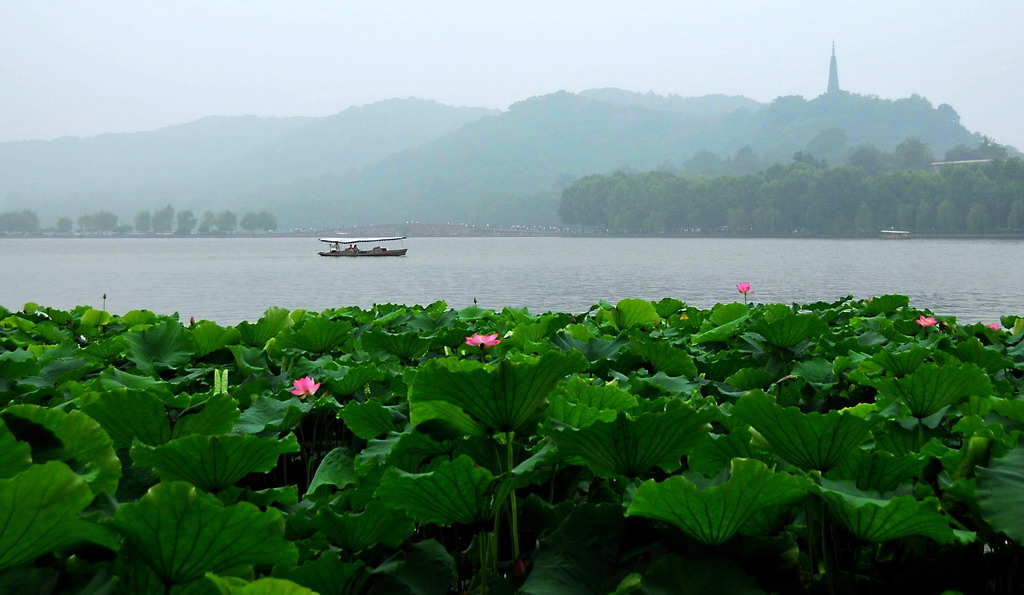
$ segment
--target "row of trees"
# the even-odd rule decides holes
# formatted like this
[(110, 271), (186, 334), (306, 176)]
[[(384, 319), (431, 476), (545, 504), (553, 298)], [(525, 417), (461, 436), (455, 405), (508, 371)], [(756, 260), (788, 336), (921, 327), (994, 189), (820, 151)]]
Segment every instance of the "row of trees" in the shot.
[(0, 213), (0, 234), (11, 235), (34, 235), (45, 231), (67, 236), (74, 232), (92, 234), (147, 233), (189, 235), (193, 233), (205, 234), (218, 233), (232, 233), (239, 229), (250, 233), (274, 231), (279, 227), (275, 216), (267, 211), (244, 213), (240, 218), (235, 212), (228, 210), (217, 212), (205, 211), (198, 218), (190, 209), (177, 211), (170, 206), (152, 212), (148, 210), (138, 212), (134, 219), (134, 226), (121, 223), (117, 214), (107, 210), (102, 210), (80, 216), (77, 220), (77, 227), (69, 217), (60, 217), (53, 228), (43, 229), (36, 212), (28, 210)]
[(1024, 231), (1024, 162), (1017, 158), (972, 165), (946, 165), (934, 170), (906, 170), (872, 173), (861, 167), (847, 166), (827, 168), (804, 161), (770, 167), (751, 174), (692, 178), (665, 171), (586, 176), (563, 191), (558, 209), (562, 222), (583, 228), (607, 230), (618, 233), (661, 233), (721, 231), (776, 234), (804, 233), (834, 235), (875, 234), (879, 229), (896, 228), (926, 233), (964, 233), (977, 234)]
[[(853, 147), (847, 146), (847, 133), (835, 127), (821, 132), (808, 143), (805, 150), (795, 153), (792, 161), (808, 163), (820, 167), (828, 167), (830, 163), (837, 165), (849, 165), (862, 168), (872, 174), (900, 170), (928, 170), (937, 159), (936, 154), (928, 144), (918, 139), (906, 139), (889, 152), (868, 143)], [(752, 173), (770, 164), (747, 145), (738, 150), (734, 155), (724, 158), (708, 150), (699, 151), (689, 160), (683, 163), (683, 168), (703, 175), (736, 174)], [(1009, 148), (985, 136), (975, 148), (960, 143), (946, 151), (942, 160), (951, 161), (1003, 158), (1009, 157)], [(665, 163), (660, 169), (679, 169), (670, 163)]]
[(144, 233), (172, 233), (187, 235), (196, 232), (200, 234), (221, 233), (231, 233), (240, 228), (246, 232), (271, 231), (277, 230), (278, 224), (274, 215), (267, 211), (244, 213), (240, 220), (236, 213), (230, 210), (218, 211), (204, 211), (199, 218), (189, 209), (178, 211), (169, 206), (153, 211), (145, 210), (137, 213), (134, 220), (134, 230)]

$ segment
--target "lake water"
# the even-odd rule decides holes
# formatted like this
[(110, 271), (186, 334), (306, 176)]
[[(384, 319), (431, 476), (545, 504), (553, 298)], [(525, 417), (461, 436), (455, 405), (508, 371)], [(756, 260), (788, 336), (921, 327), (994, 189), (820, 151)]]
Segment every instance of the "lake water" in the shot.
[(270, 306), (316, 310), (353, 305), (368, 307), (375, 303), (427, 304), (442, 299), (455, 309), (472, 305), (474, 297), (483, 308), (527, 307), (533, 312), (556, 311), (581, 312), (602, 299), (613, 303), (628, 296), (656, 300), (670, 296), (699, 307), (741, 299), (734, 286), (743, 280), (752, 283), (754, 301), (789, 303), (900, 293), (911, 297), (911, 305), (970, 322), (992, 322), (1006, 314), (1024, 314), (1024, 240), (913, 240), (908, 241), (809, 239), (630, 238), (551, 238), (411, 238), (404, 241), (410, 253), (404, 258), (320, 258), (316, 253), (323, 245), (314, 238), (228, 238), (218, 239), (136, 238), (0, 239), (0, 305), (16, 310), (29, 301), (66, 310), (82, 303), (101, 308), (106, 293), (106, 309), (117, 314), (140, 308), (229, 324), (256, 319)]

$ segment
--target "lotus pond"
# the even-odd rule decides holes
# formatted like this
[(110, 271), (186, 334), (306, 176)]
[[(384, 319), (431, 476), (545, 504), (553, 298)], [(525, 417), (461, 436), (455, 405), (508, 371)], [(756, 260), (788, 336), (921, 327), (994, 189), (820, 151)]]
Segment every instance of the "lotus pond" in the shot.
[(271, 308), (257, 321), (227, 326), (138, 311), (115, 315), (85, 306), (68, 311), (28, 304), (20, 311), (0, 310), (0, 593), (378, 593), (382, 594), (509, 593), (1012, 593), (1024, 590), (1024, 446), (1024, 318), (1008, 315), (996, 324), (968, 324), (912, 307), (903, 295), (797, 305), (729, 303), (701, 310), (677, 300), (604, 302), (578, 314), (391, 304), (314, 312)]

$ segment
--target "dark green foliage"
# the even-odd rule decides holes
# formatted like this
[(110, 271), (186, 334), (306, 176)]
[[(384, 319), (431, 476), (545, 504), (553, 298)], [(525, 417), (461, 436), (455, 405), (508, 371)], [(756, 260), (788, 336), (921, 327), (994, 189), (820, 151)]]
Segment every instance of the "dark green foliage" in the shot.
[[(1024, 588), (1016, 569), (1023, 558), (1024, 318), (1004, 316), (1002, 330), (944, 320), (931, 328), (913, 322), (922, 314), (901, 295), (794, 306), (729, 303), (704, 311), (675, 300), (600, 303), (581, 315), (386, 305), (311, 313), (272, 308), (258, 321), (225, 328), (205, 321), (186, 327), (173, 318), (139, 310), (120, 316), (84, 307), (67, 312), (30, 305), (20, 312), (0, 311), (0, 589), (46, 592), (461, 593), (894, 592), (1018, 592)], [(463, 337), (497, 331), (502, 343), (490, 348), (466, 346)], [(294, 381), (309, 376), (321, 386), (293, 395)]]

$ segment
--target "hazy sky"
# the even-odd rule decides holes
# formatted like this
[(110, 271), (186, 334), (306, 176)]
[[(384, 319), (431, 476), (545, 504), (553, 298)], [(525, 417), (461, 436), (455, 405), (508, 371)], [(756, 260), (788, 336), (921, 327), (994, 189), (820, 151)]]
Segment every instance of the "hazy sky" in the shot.
[(764, 102), (783, 95), (817, 96), (825, 90), (831, 44), (835, 39), (842, 89), (894, 100), (917, 92), (935, 104), (948, 103), (958, 111), (964, 125), (1024, 151), (1024, 8), (1018, 0), (886, 0), (834, 1), (748, 0), (691, 1), (521, 0), (501, 3), (476, 0), (361, 0), (0, 0), (0, 142), (147, 130), (190, 121), (209, 115), (319, 116), (393, 97), (425, 97), (447, 104), (504, 108), (519, 100), (556, 91), (608, 87), (690, 96), (718, 93), (744, 95)]

